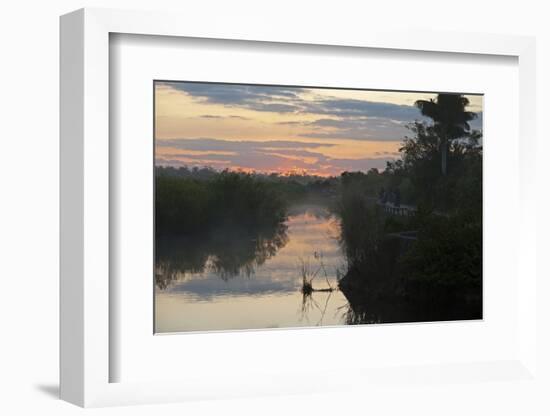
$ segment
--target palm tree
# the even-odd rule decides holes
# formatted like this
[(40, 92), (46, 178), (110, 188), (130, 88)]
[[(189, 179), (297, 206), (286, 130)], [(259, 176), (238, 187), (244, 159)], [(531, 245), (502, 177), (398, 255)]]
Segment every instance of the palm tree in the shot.
[(465, 109), (469, 104), (469, 100), (464, 96), (457, 94), (438, 94), (437, 99), (423, 100), (419, 100), (415, 102), (415, 106), (420, 109), (422, 115), (431, 118), (434, 122), (434, 127), (436, 132), (440, 139), (441, 165), (441, 171), (444, 176), (447, 172), (447, 155), (449, 143), (459, 138), (467, 136), (470, 131), (470, 127), (469, 122), (477, 117), (476, 113), (465, 111)]

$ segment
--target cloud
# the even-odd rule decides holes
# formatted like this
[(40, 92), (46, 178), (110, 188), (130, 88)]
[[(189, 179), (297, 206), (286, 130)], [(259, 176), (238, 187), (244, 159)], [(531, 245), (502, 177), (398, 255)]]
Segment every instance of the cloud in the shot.
[(265, 86), (236, 84), (197, 83), (188, 82), (163, 82), (157, 84), (185, 93), (202, 101), (213, 104), (220, 104), (231, 107), (238, 107), (261, 111), (284, 113), (330, 115), (337, 117), (351, 117), (355, 116), (368, 117), (382, 117), (409, 122), (420, 116), (419, 110), (413, 106), (353, 99), (333, 98), (304, 98), (304, 94), (310, 92), (311, 89), (295, 87)]
[(234, 84), (199, 83), (187, 82), (161, 82), (156, 85), (166, 86), (185, 93), (208, 103), (247, 108), (258, 111), (281, 112), (292, 112), (297, 109), (292, 100), (297, 99), (303, 89), (299, 88)]
[(225, 120), (231, 120), (229, 119), (237, 120), (241, 120), (246, 121), (251, 119), (247, 117), (235, 115), (231, 115), (227, 116), (211, 114), (205, 114), (197, 117), (196, 118), (218, 120), (216, 119)]
[[(365, 141), (399, 141), (407, 134), (406, 125), (416, 120), (430, 122), (430, 119), (424, 117), (414, 105), (408, 105), (348, 98), (340, 98), (315, 94), (313, 89), (293, 87), (181, 82), (165, 82), (160, 85), (185, 93), (202, 102), (263, 112), (311, 116), (318, 117), (313, 121), (298, 121), (288, 120), (277, 122), (275, 124), (295, 127), (301, 130), (294, 133), (298, 136), (319, 139), (347, 139)], [(471, 124), (472, 128), (481, 130), (482, 124), (482, 112)], [(222, 116), (204, 115), (203, 118), (219, 118)], [(241, 116), (228, 116), (236, 118)]]
[[(395, 118), (374, 116), (370, 117), (358, 116), (347, 116), (338, 118), (322, 118), (309, 122), (281, 122), (277, 124), (311, 129), (306, 133), (297, 133), (297, 136), (318, 139), (346, 139), (366, 141), (400, 141), (411, 132), (406, 128), (413, 120), (400, 120)], [(480, 112), (477, 118), (470, 123), (472, 129), (480, 130), (482, 127), (482, 115)], [(418, 117), (414, 120), (422, 121), (430, 123), (432, 121), (424, 117)]]
[[(306, 143), (276, 140), (270, 141), (233, 141), (210, 138), (200, 139), (187, 139), (157, 140), (156, 164), (172, 166), (210, 166), (217, 169), (234, 168), (239, 168), (264, 172), (282, 172), (294, 169), (307, 171), (313, 174), (324, 175), (338, 175), (344, 170), (353, 171), (359, 170), (366, 171), (372, 168), (383, 169), (387, 161), (395, 158), (395, 154), (381, 154), (370, 157), (354, 159), (330, 157), (315, 150), (321, 147), (337, 146), (329, 143)], [(196, 154), (192, 151), (207, 151), (213, 153), (203, 154)], [(221, 151), (231, 153), (216, 153)]]
[(252, 109), (258, 111), (267, 111), (284, 113), (288, 112), (306, 114), (330, 115), (336, 117), (355, 117), (384, 118), (402, 122), (410, 122), (423, 118), (418, 109), (413, 105), (408, 105), (348, 98), (323, 98), (319, 96), (305, 98), (304, 94), (311, 93), (315, 89), (298, 87), (272, 86), (212, 83), (186, 82), (157, 82), (157, 85), (167, 87), (187, 94), (208, 103)]
[(374, 102), (370, 101), (354, 99), (325, 99), (316, 101), (308, 105), (306, 111), (316, 114), (326, 114), (338, 117), (368, 117), (383, 118), (395, 120), (402, 122), (410, 122), (421, 117), (419, 110), (415, 106), (393, 104), (393, 103)]
[(307, 124), (306, 123), (302, 121), (286, 121), (282, 122), (277, 122), (278, 125), (298, 126), (302, 126)]
[[(185, 93), (202, 102), (263, 112), (302, 115), (315, 115), (319, 117), (316, 121), (308, 123), (296, 121), (284, 121), (276, 124), (299, 127), (308, 127), (314, 131), (298, 133), (303, 137), (326, 139), (334, 138), (360, 140), (399, 140), (407, 133), (402, 126), (421, 117), (419, 110), (413, 106), (343, 98), (329, 98), (311, 94), (311, 90), (302, 88), (290, 87), (180, 82), (166, 82), (159, 85)], [(217, 119), (222, 116), (205, 115), (201, 118)]]
[(177, 139), (156, 139), (156, 147), (167, 147), (190, 150), (201, 151), (230, 151), (268, 149), (290, 149), (313, 148), (332, 146), (336, 144), (318, 142), (312, 143), (306, 143), (295, 141), (278, 140), (260, 141), (236, 140), (225, 140), (213, 138), (181, 138)]
[(220, 284), (220, 279), (217, 273), (213, 272), (207, 272), (205, 278), (199, 279), (192, 279), (177, 283), (168, 289), (169, 292), (176, 293), (185, 293), (201, 300), (210, 300), (217, 297), (224, 296), (266, 295), (272, 293), (284, 293), (295, 292), (297, 288), (296, 280), (278, 280), (272, 279), (270, 275), (262, 276), (258, 276), (254, 279), (243, 278), (239, 276), (228, 280)]
[(208, 115), (203, 115), (199, 116), (199, 118), (210, 119), (221, 119), (225, 118), (225, 117), (217, 115), (210, 115), (206, 114)]
[(307, 137), (321, 139), (346, 139), (370, 141), (400, 141), (407, 134), (406, 123), (401, 121), (388, 118), (372, 117), (351, 117), (338, 119), (326, 118), (322, 118), (306, 124), (306, 125), (315, 129), (312, 132), (299, 134), (302, 137)]
[(231, 115), (227, 117), (233, 119), (248, 120), (252, 120), (248, 117), (245, 117), (237, 115)]

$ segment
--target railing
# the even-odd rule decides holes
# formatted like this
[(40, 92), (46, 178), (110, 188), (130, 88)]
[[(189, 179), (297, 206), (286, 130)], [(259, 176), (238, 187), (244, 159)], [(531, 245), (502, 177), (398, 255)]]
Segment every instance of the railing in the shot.
[(391, 203), (385, 202), (387, 203), (378, 202), (378, 205), (382, 207), (387, 214), (408, 217), (415, 216), (417, 211), (416, 207), (404, 205), (397, 206)]

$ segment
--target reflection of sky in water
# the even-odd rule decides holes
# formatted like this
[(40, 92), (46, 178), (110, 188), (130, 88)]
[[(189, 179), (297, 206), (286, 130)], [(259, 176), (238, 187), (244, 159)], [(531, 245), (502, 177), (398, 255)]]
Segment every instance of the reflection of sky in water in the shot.
[(278, 327), (341, 324), (342, 317), (337, 308), (347, 303), (340, 292), (314, 292), (305, 314), (302, 310), (301, 278), (300, 269), (301, 259), (309, 263), (313, 271), (319, 270), (321, 257), (327, 277), (321, 268), (313, 282), (314, 289), (328, 288), (327, 278), (332, 286), (336, 286), (337, 269), (342, 270), (344, 261), (338, 241), (338, 223), (321, 208), (315, 206), (291, 211), (288, 221), (288, 243), (263, 264), (256, 267), (252, 275), (241, 274), (224, 281), (208, 264), (203, 273), (184, 273), (164, 290), (156, 290), (156, 318), (157, 332), (173, 332), (193, 330), (238, 329)]

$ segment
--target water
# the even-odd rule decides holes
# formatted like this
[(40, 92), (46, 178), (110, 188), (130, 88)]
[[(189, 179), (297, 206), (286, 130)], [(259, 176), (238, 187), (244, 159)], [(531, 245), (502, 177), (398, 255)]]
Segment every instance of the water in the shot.
[[(326, 208), (318, 206), (299, 206), (290, 210), (288, 219), (283, 226), (252, 234), (239, 230), (223, 231), (198, 239), (165, 240), (158, 243), (157, 250), (155, 309), (156, 333), (169, 332), (225, 330), (337, 325), (345, 324), (348, 301), (337, 288), (338, 279), (345, 271), (345, 261), (339, 242), (339, 225), (337, 220)], [(302, 272), (304, 268), (309, 277), (315, 274), (312, 284), (314, 291), (308, 295), (302, 293)], [(323, 291), (332, 288), (336, 290)]]

